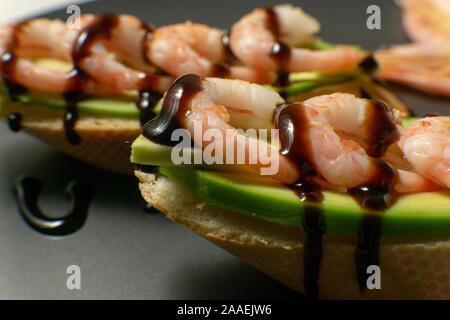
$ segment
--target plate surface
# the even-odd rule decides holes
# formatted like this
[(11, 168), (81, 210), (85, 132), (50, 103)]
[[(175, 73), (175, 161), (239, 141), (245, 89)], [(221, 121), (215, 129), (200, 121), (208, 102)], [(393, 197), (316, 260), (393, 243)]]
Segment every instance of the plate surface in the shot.
[[(94, 169), (60, 154), (41, 142), (22, 133), (12, 134), (2, 121), (0, 125), (0, 271), (0, 299), (211, 299), (302, 298), (295, 293), (253, 268), (161, 215), (148, 215), (142, 209), (136, 178), (114, 175)], [(391, 2), (378, 0), (324, 1), (305, 0), (291, 2), (301, 6), (323, 24), (320, 35), (329, 42), (358, 44), (370, 50), (381, 46), (409, 41), (401, 28), (399, 9)], [(166, 0), (162, 1), (111, 0), (88, 3), (81, 6), (82, 13), (116, 12), (133, 14), (158, 26), (189, 20), (228, 29), (239, 17), (257, 7), (273, 5), (276, 1), (224, 1), (198, 0), (182, 1)], [(41, 179), (44, 183), (41, 205), (44, 211), (57, 216), (69, 209), (63, 191), (68, 183), (76, 178), (85, 180), (93, 186), (96, 192), (87, 221), (83, 228), (70, 236), (58, 238), (47, 237), (30, 229), (20, 217), (12, 190), (15, 180), (23, 175), (31, 175)], [(437, 111), (448, 116), (450, 108), (449, 100), (415, 92), (396, 85), (395, 90), (418, 116)], [(366, 9), (372, 3), (381, 7), (382, 30), (368, 30), (366, 26)], [(81, 267), (81, 290), (66, 289), (67, 269), (71, 264)], [(66, 7), (45, 16), (67, 19)]]

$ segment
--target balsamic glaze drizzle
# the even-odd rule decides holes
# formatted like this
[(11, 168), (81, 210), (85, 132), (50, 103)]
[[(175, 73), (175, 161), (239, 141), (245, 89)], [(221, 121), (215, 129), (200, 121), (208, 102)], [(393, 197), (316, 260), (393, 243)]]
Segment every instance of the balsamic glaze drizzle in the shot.
[(320, 271), (320, 266), (323, 252), (322, 239), (325, 229), (323, 218), (322, 209), (320, 204), (323, 200), (323, 195), (319, 187), (314, 184), (317, 175), (311, 162), (312, 157), (311, 144), (309, 137), (308, 120), (302, 105), (298, 103), (294, 104), (283, 104), (277, 107), (274, 113), (274, 123), (276, 128), (280, 130), (281, 154), (288, 156), (296, 163), (301, 171), (301, 180), (289, 186), (298, 196), (300, 200), (304, 204), (303, 225), (306, 234), (306, 238), (304, 246), (304, 287), (306, 295), (317, 300), (319, 291), (318, 282)]
[(157, 172), (158, 170), (158, 166), (148, 165), (138, 164), (134, 163), (136, 164), (133, 164), (135, 172), (136, 171), (141, 171), (148, 174), (153, 174)]
[(391, 112), (388, 106), (379, 100), (370, 100), (370, 105), (366, 110), (366, 119), (363, 125), (366, 129), (366, 139), (364, 149), (368, 155), (376, 158), (382, 156), (388, 147), (400, 138), (400, 133), (395, 125), (389, 116), (390, 112)]
[[(365, 289), (368, 276), (367, 271), (367, 267), (371, 265), (379, 265), (379, 243), (381, 234), (382, 222), (380, 214), (391, 206), (394, 202), (395, 195), (391, 193), (391, 187), (395, 176), (394, 171), (387, 163), (381, 160), (375, 159), (376, 163), (375, 169), (372, 175), (371, 181), (362, 186), (347, 191), (359, 204), (363, 208), (368, 211), (363, 215), (360, 226), (359, 233), (359, 238), (357, 248), (355, 252), (355, 260), (357, 271), (357, 279), (359, 283), (361, 291)], [(375, 210), (378, 214), (373, 213)]]
[(359, 67), (365, 72), (370, 74), (371, 73), (372, 73), (379, 67), (377, 62), (372, 53), (370, 55), (361, 62), (360, 61)]
[(368, 99), (372, 99), (372, 97), (368, 91), (363, 88), (360, 88), (360, 94), (362, 98)]
[(359, 228), (359, 236), (356, 250), (355, 251), (355, 260), (357, 276), (357, 280), (359, 284), (361, 293), (362, 291), (363, 293), (367, 285), (367, 280), (369, 276), (367, 273), (367, 268), (372, 265), (376, 265), (379, 266), (379, 244), (381, 235), (382, 219), (376, 215), (365, 213), (362, 219)]
[[(307, 295), (314, 298), (318, 298), (318, 281), (323, 250), (321, 240), (325, 230), (320, 203), (323, 199), (323, 194), (315, 181), (319, 178), (312, 162), (311, 141), (309, 137), (309, 122), (304, 108), (301, 103), (285, 104), (278, 106), (274, 113), (274, 123), (276, 128), (280, 130), (281, 153), (291, 158), (298, 166), (301, 171), (301, 180), (290, 186), (304, 204), (304, 212), (303, 225), (306, 235), (304, 254), (305, 267), (304, 278), (304, 287)], [(362, 291), (365, 287), (367, 279), (367, 266), (379, 264), (379, 243), (381, 232), (381, 216), (371, 213), (383, 211), (393, 204), (395, 195), (390, 192), (395, 177), (394, 170), (384, 161), (372, 158), (372, 171), (365, 184), (347, 191), (366, 212), (362, 219), (360, 228), (358, 245), (355, 254), (355, 261), (357, 269), (357, 278)], [(365, 123), (368, 146), (366, 146), (367, 153), (373, 157), (379, 156), (398, 138), (398, 131), (387, 115), (387, 107), (379, 101), (371, 101), (367, 117), (369, 122)]]
[[(284, 41), (280, 40), (280, 26), (277, 14), (273, 8), (266, 8), (265, 10), (267, 18), (266, 23), (267, 28), (270, 30), (276, 40), (276, 41), (271, 50), (270, 55), (276, 63), (278, 67), (277, 81), (274, 84), (275, 86), (284, 87), (288, 86), (290, 84), (289, 79), (289, 63), (292, 52), (290, 47)], [(287, 98), (287, 92), (281, 91), (280, 94), (283, 98)]]
[(152, 63), (148, 57), (147, 53), (149, 50), (149, 46), (151, 38), (152, 38), (155, 27), (147, 23), (143, 22), (142, 21), (141, 27), (145, 32), (145, 34), (142, 41), (142, 46), (143, 50), (142, 53), (145, 61), (150, 65), (152, 65)]
[(156, 143), (171, 146), (175, 146), (178, 142), (171, 139), (172, 132), (177, 129), (183, 127), (182, 124), (187, 111), (186, 109), (187, 105), (195, 95), (197, 93), (202, 90), (201, 76), (193, 74), (187, 74), (177, 79), (172, 85), (166, 94), (161, 111), (154, 119), (150, 121), (143, 127), (142, 134), (148, 139)]
[(238, 61), (237, 57), (235, 55), (231, 49), (230, 44), (230, 35), (229, 33), (222, 36), (222, 42), (225, 53), (226, 59), (225, 58), (225, 63), (229, 65), (232, 65)]
[(323, 254), (322, 237), (325, 231), (325, 227), (323, 219), (322, 209), (320, 204), (323, 200), (323, 195), (320, 189), (312, 184), (307, 182), (305, 183), (297, 183), (291, 186), (304, 206), (303, 227), (305, 231), (306, 235), (304, 246), (304, 262), (305, 266), (304, 271), (304, 287), (306, 295), (314, 299), (318, 299), (319, 288), (318, 283), (320, 271), (320, 266)]
[(59, 236), (67, 235), (75, 232), (83, 226), (87, 218), (89, 206), (93, 195), (92, 191), (89, 186), (83, 183), (76, 181), (69, 184), (66, 190), (66, 194), (72, 201), (72, 208), (68, 214), (61, 218), (49, 218), (40, 209), (38, 203), (38, 197), (43, 185), (39, 180), (29, 177), (25, 177), (18, 182), (15, 189), (20, 212), (23, 218), (28, 225), (35, 230), (46, 235)]
[[(67, 91), (62, 95), (66, 103), (65, 112), (63, 120), (63, 125), (66, 137), (68, 141), (71, 145), (77, 145), (81, 142), (81, 138), (75, 130), (76, 123), (79, 118), (79, 114), (77, 104), (80, 100), (81, 102), (84, 98), (84, 94), (80, 91)], [(79, 81), (78, 79), (73, 81)]]
[(20, 131), (22, 127), (21, 124), (22, 119), (22, 115), (19, 113), (12, 113), (8, 115), (8, 126), (11, 131), (16, 132)]
[(230, 41), (229, 34), (226, 34), (222, 36), (222, 43), (225, 56), (224, 62), (214, 64), (211, 71), (211, 75), (215, 77), (226, 78), (230, 77), (230, 66), (236, 63), (238, 60), (232, 51), (230, 47)]
[(75, 126), (79, 116), (77, 103), (81, 101), (87, 97), (83, 92), (83, 88), (89, 77), (80, 67), (82, 61), (90, 55), (92, 46), (100, 39), (109, 40), (111, 36), (112, 29), (117, 25), (118, 17), (116, 14), (106, 13), (95, 18), (95, 20), (83, 30), (81, 31), (76, 40), (72, 53), (72, 57), (74, 65), (74, 70), (73, 70), (65, 92), (63, 93), (63, 97), (66, 103), (66, 110), (63, 121), (66, 137), (70, 144), (77, 145), (81, 142), (81, 139), (75, 130)]
[(140, 111), (140, 119), (141, 125), (143, 125), (152, 119), (156, 116), (154, 109), (158, 102), (162, 98), (162, 94), (156, 92), (146, 91), (139, 91), (139, 98), (137, 102), (137, 106)]

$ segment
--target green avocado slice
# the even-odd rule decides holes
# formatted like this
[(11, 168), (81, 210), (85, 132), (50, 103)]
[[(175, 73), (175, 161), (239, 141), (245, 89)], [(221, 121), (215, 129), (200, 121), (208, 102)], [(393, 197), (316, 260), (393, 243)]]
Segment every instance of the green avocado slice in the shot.
[[(292, 84), (284, 88), (278, 88), (268, 85), (264, 87), (279, 92), (283, 92), (290, 96), (294, 96), (303, 92), (307, 92), (320, 87), (329, 85), (342, 83), (356, 79), (359, 74), (356, 70), (346, 73), (325, 73), (315, 72), (293, 73), (290, 76)], [(103, 116), (107, 116), (138, 119), (140, 114), (135, 102), (130, 99), (126, 100), (117, 98), (90, 98), (77, 103), (78, 108), (81, 113)], [(66, 103), (61, 97), (41, 92), (34, 92), (20, 95), (16, 98), (22, 105), (29, 106), (44, 106), (56, 110), (64, 110)], [(6, 88), (0, 84), (0, 96), (8, 100), (8, 94)], [(155, 113), (159, 113), (161, 106), (161, 101), (154, 109)]]
[[(135, 163), (160, 166), (160, 172), (188, 189), (211, 205), (274, 222), (296, 227), (302, 227), (303, 205), (291, 189), (270, 179), (259, 176), (228, 172), (218, 172), (224, 168), (216, 166), (214, 171), (192, 166), (174, 166), (171, 160), (172, 148), (154, 143), (141, 136), (132, 144), (131, 162)], [(450, 236), (450, 192), (438, 192), (421, 193), (401, 196), (391, 208), (384, 212), (374, 213), (383, 217), (383, 225), (382, 232), (383, 236), (404, 237), (415, 237)], [(325, 222), (325, 230), (326, 234), (347, 235), (357, 234), (362, 216), (366, 214), (351, 196), (341, 193), (324, 191), (323, 211)], [(405, 126), (416, 119), (412, 118), (404, 121)], [(192, 152), (187, 149), (182, 152)]]
[[(80, 112), (94, 115), (118, 117), (125, 118), (139, 118), (139, 112), (135, 102), (128, 100), (124, 100), (112, 98), (93, 98), (80, 101), (77, 105)], [(66, 106), (66, 102), (60, 97), (54, 96), (50, 94), (38, 93), (29, 93), (20, 95), (16, 98), (23, 106), (45, 106), (51, 109), (58, 110), (64, 110)], [(0, 84), (0, 96), (7, 97), (8, 95), (4, 86)]]
[[(298, 196), (289, 188), (266, 178), (245, 176), (240, 174), (210, 171), (187, 167), (161, 166), (159, 170), (163, 174), (180, 184), (211, 205), (243, 214), (278, 223), (301, 228), (304, 209), (303, 203), (299, 201)], [(450, 236), (450, 192), (430, 192), (401, 196), (393, 207), (384, 212), (378, 213), (382, 218), (382, 235), (396, 237), (413, 237)], [(325, 228), (325, 233), (337, 235), (351, 235), (358, 234), (359, 226), (362, 218), (365, 213), (352, 197), (346, 194), (327, 191), (323, 191), (324, 199), (322, 204)]]

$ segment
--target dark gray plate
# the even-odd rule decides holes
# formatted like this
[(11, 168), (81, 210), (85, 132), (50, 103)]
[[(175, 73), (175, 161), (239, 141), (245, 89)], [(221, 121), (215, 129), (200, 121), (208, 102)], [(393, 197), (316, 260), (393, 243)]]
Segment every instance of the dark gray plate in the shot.
[[(7, 299), (55, 299), (104, 299), (128, 298), (133, 299), (189, 299), (296, 298), (300, 296), (188, 230), (168, 220), (162, 215), (148, 215), (143, 212), (136, 178), (115, 175), (97, 170), (64, 156), (46, 145), (24, 134), (14, 134), (1, 122), (0, 134), (0, 298)], [(322, 22), (321, 36), (326, 40), (337, 43), (355, 43), (372, 50), (386, 44), (406, 42), (407, 38), (401, 28), (399, 10), (392, 2), (378, 0), (312, 1), (293, 1)], [(67, 183), (76, 177), (87, 181), (97, 190), (84, 228), (69, 236), (58, 238), (47, 237), (30, 229), (19, 215), (12, 188), (17, 178), (25, 174), (40, 178), (45, 183), (41, 203), (45, 212), (57, 216), (69, 209), (63, 191)], [(255, 7), (273, 5), (275, 1), (182, 1), (167, 0), (161, 1), (111, 0), (82, 5), (82, 13), (99, 13), (107, 11), (133, 14), (158, 26), (188, 20), (205, 23), (220, 28), (229, 28), (234, 21)], [(448, 100), (427, 95), (399, 87), (395, 88), (416, 114), (422, 115), (434, 111), (449, 114)], [(366, 7), (371, 4), (377, 4), (381, 7), (382, 29), (373, 31), (366, 29)], [(67, 290), (66, 285), (68, 265), (78, 265), (81, 269), (81, 290)], [(67, 19), (65, 8), (45, 16)]]

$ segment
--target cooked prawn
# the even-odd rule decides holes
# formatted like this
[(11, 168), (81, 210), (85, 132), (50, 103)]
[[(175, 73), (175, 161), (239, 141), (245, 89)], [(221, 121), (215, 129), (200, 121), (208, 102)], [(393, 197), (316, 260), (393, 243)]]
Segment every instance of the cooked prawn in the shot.
[[(15, 82), (28, 88), (53, 92), (63, 92), (70, 89), (73, 73), (44, 68), (35, 64), (34, 60), (38, 58), (54, 58), (75, 64), (76, 68), (91, 76), (83, 84), (83, 90), (86, 94), (95, 95), (105, 95), (120, 94), (127, 90), (150, 90), (162, 92), (168, 89), (174, 78), (167, 76), (153, 74), (156, 68), (146, 61), (143, 47), (148, 28), (136, 17), (125, 15), (119, 16), (106, 14), (95, 17), (91, 15), (81, 15), (81, 32), (67, 27), (64, 22), (59, 20), (39, 19), (29, 20), (14, 27), (6, 26), (2, 29), (2, 38), (10, 37), (8, 41), (1, 42), (4, 52), (8, 43), (14, 42), (15, 69), (12, 77)], [(108, 19), (111, 19), (112, 28), (92, 37), (93, 43), (85, 43), (88, 33), (99, 24)], [(112, 57), (110, 53), (114, 53), (117, 57)]]
[(403, 25), (410, 38), (415, 41), (421, 42), (436, 41), (445, 43), (450, 41), (450, 2), (447, 0), (401, 0), (398, 1), (403, 8)]
[(376, 51), (375, 56), (381, 70), (376, 74), (380, 78), (408, 85), (427, 92), (431, 92), (447, 96), (450, 96), (450, 45), (438, 42), (428, 43), (409, 44), (393, 46), (391, 49)]
[(219, 73), (225, 72), (227, 78), (246, 80), (255, 83), (270, 83), (274, 81), (274, 74), (244, 66), (233, 65), (225, 65), (228, 55), (227, 50), (223, 42), (224, 31), (213, 28), (206, 25), (194, 23), (188, 22), (162, 27), (156, 30), (149, 41), (147, 48), (147, 55), (152, 62), (166, 72), (176, 77), (189, 73), (194, 73), (203, 76), (215, 76)]
[[(82, 55), (80, 59), (76, 59), (77, 66), (98, 82), (114, 89), (120, 92), (127, 90), (146, 90), (162, 92), (166, 91), (174, 79), (168, 76), (153, 74), (157, 69), (145, 60), (143, 44), (148, 30), (138, 18), (130, 15), (122, 15), (118, 16), (105, 14), (97, 17), (87, 28), (78, 40), (77, 46), (76, 50), (82, 51)], [(89, 31), (90, 26), (96, 27), (96, 24), (103, 24), (105, 20), (112, 25), (111, 30), (108, 30), (107, 35), (100, 35), (91, 39), (92, 43), (85, 43), (85, 38), (90, 36)], [(131, 67), (129, 67), (110, 54), (114, 53)], [(80, 46), (87, 46), (81, 50)]]
[[(201, 88), (187, 101), (180, 124), (188, 130), (196, 143), (204, 148), (213, 148), (222, 158), (231, 147), (236, 158), (236, 150), (246, 150), (245, 159), (250, 158), (249, 151), (250, 137), (238, 139), (241, 135), (237, 128), (264, 128), (269, 129), (274, 127), (273, 114), (276, 107), (284, 102), (279, 95), (260, 86), (242, 81), (212, 78), (201, 78), (195, 75), (187, 75), (177, 81), (199, 81)], [(379, 160), (368, 155), (357, 142), (339, 136), (337, 132), (343, 132), (349, 136), (361, 135), (364, 142), (364, 133), (359, 126), (366, 126), (365, 117), (370, 114), (366, 109), (370, 107), (370, 101), (345, 94), (337, 94), (308, 100), (302, 103), (288, 105), (300, 108), (305, 108), (308, 119), (307, 127), (312, 159), (308, 159), (327, 184), (340, 188), (348, 189), (363, 185), (373, 179), (374, 171), (378, 170)], [(258, 148), (266, 147), (279, 154), (279, 170), (270, 176), (285, 184), (292, 184), (301, 178), (302, 173), (291, 157), (279, 153), (279, 146), (272, 146), (258, 139)], [(435, 185), (418, 174), (398, 171), (397, 175), (401, 177), (397, 181), (404, 183), (403, 192), (414, 192), (435, 190)], [(205, 130), (219, 130), (224, 140), (204, 139)], [(389, 110), (381, 110), (386, 113), (386, 121), (392, 121), (392, 133), (398, 132)], [(397, 141), (398, 135), (390, 133), (385, 136), (390, 137), (385, 143), (389, 145)], [(259, 160), (256, 164), (246, 162), (246, 165), (255, 170), (260, 170), (263, 165)], [(407, 185), (412, 178), (422, 183), (419, 187)], [(243, 122), (240, 117), (246, 114), (252, 115)], [(201, 125), (202, 135), (195, 133)], [(346, 118), (351, 113), (351, 119)], [(336, 127), (335, 131), (332, 124)]]
[[(241, 114), (249, 114), (248, 122), (242, 128), (269, 129), (273, 128), (272, 118), (274, 108), (285, 101), (277, 93), (258, 85), (239, 80), (212, 78), (202, 78), (196, 75), (189, 74), (180, 78), (173, 84), (172, 88), (183, 81), (193, 82), (202, 88), (192, 96), (184, 107), (183, 116), (180, 124), (189, 131), (195, 143), (204, 148), (208, 147), (214, 149), (217, 156), (225, 159), (225, 155), (232, 154), (235, 164), (240, 157), (245, 158), (245, 165), (257, 171), (268, 166), (257, 156), (254, 162), (248, 160), (255, 157), (250, 155), (251, 145), (255, 145), (260, 150), (266, 150), (272, 160), (274, 155), (278, 157), (279, 151), (278, 146), (269, 144), (265, 141), (252, 137), (247, 136), (238, 130), (236, 119)], [(294, 177), (300, 175), (296, 166), (288, 157), (280, 155), (278, 159), (279, 168), (271, 177), (283, 181), (290, 181)], [(220, 132), (221, 137), (210, 140), (204, 137), (207, 132)], [(238, 155), (238, 150), (243, 150), (246, 155)], [(201, 134), (198, 134), (198, 128), (201, 128)], [(230, 114), (231, 109), (236, 115)], [(183, 93), (184, 89), (176, 94)]]
[(444, 187), (450, 188), (450, 117), (445, 117), (429, 117), (417, 120), (409, 125), (406, 129), (399, 143), (399, 144), (407, 159), (417, 171), (423, 176), (428, 178), (437, 184)]
[[(64, 22), (60, 20), (51, 20), (44, 18), (37, 18), (19, 24), (16, 33), (16, 40), (18, 45), (15, 49), (15, 54), (21, 57), (32, 59), (47, 57), (58, 59), (69, 62), (72, 62), (72, 54), (73, 46), (78, 36), (80, 31), (73, 28), (68, 28)], [(84, 28), (95, 18), (92, 14), (80, 15), (80, 27)]]
[[(351, 94), (341, 93), (312, 97), (304, 102), (305, 109), (311, 119), (324, 124), (330, 125), (336, 133), (342, 137), (353, 140), (359, 144), (369, 153), (377, 157), (383, 155), (390, 145), (398, 140), (400, 134), (396, 124), (399, 123), (399, 112), (378, 101), (365, 99), (360, 99)], [(380, 123), (375, 123), (371, 126), (375, 112), (379, 112), (384, 119), (376, 119), (384, 122), (389, 128), (383, 128), (384, 136), (376, 135), (377, 125), (384, 125)]]
[[(305, 71), (333, 71), (346, 70), (356, 67), (364, 57), (364, 53), (360, 52), (349, 46), (344, 46), (330, 50), (320, 50), (316, 51), (294, 47), (309, 41), (320, 28), (319, 23), (312, 17), (308, 15), (299, 8), (288, 5), (278, 5), (271, 9), (257, 9), (241, 18), (232, 28), (230, 38), (230, 46), (235, 55), (246, 64), (257, 69), (263, 70), (296, 72)], [(279, 50), (283, 44), (289, 45), (288, 52), (283, 53), (283, 67), (274, 57), (273, 52)]]
[[(310, 159), (308, 159), (320, 175), (331, 185), (348, 189), (363, 185), (370, 182), (379, 165), (379, 160), (369, 155), (375, 151), (369, 146), (371, 132), (366, 130), (371, 116), (371, 110), (374, 106), (371, 100), (357, 98), (353, 95), (338, 93), (336, 94), (316, 97), (294, 105), (299, 108), (304, 108), (308, 121), (306, 130), (308, 131), (308, 146), (311, 151)], [(432, 191), (439, 189), (434, 183), (416, 173), (393, 168), (395, 169), (394, 189), (400, 193), (406, 193)], [(385, 121), (391, 124), (389, 131), (384, 136), (384, 148), (377, 150), (377, 156), (382, 156), (387, 151), (386, 147), (395, 143), (399, 137), (399, 133), (396, 123), (395, 115), (388, 109), (380, 107), (379, 111), (385, 113)]]
[[(12, 25), (5, 25), (0, 28), (0, 51), (2, 55), (2, 62), (0, 65), (0, 69), (3, 79), (16, 83), (31, 89), (60, 93), (65, 91), (69, 88), (72, 77), (72, 73), (50, 69), (37, 65), (34, 60), (40, 58), (53, 58), (65, 61), (70, 61), (70, 57), (69, 53), (72, 49), (74, 40), (76, 37), (76, 32), (65, 27), (64, 23), (58, 20), (40, 19), (27, 21), (16, 26)], [(108, 95), (112, 93), (110, 89), (97, 83), (91, 79), (84, 82), (84, 90), (87, 94), (100, 95)], [(41, 38), (35, 38), (46, 28), (55, 32), (48, 36), (49, 42), (40, 42)], [(6, 74), (3, 69), (11, 59), (15, 60), (13, 69), (10, 74)], [(81, 19), (82, 25), (91, 21), (90, 15)], [(9, 52), (11, 45), (14, 53)]]

